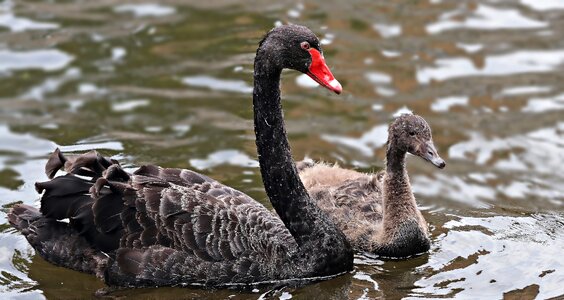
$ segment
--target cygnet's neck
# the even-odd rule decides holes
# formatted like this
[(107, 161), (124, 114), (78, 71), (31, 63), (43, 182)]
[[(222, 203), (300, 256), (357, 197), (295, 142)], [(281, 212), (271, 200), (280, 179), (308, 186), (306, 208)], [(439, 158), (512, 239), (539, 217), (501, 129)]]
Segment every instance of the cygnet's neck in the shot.
[(417, 206), (412, 191), (405, 164), (406, 151), (399, 147), (396, 142), (392, 140), (388, 146), (386, 154), (386, 172), (383, 184), (384, 188), (383, 192), (384, 212), (383, 216), (385, 227), (392, 227), (417, 213)]

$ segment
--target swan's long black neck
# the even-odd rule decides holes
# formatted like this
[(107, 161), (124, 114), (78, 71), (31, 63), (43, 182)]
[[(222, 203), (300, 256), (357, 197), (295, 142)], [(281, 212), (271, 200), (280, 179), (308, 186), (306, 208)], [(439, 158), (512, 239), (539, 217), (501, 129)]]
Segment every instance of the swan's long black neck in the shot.
[(281, 69), (270, 64), (268, 55), (258, 52), (255, 62), (254, 88), (253, 97), (256, 142), (262, 177), (266, 192), (274, 208), (293, 236), (303, 252), (316, 251), (306, 255), (317, 255), (317, 262), (332, 270), (318, 270), (321, 271), (334, 272), (336, 268), (343, 268), (345, 272), (352, 263), (352, 253), (349, 245), (344, 236), (321, 210), (314, 204), (301, 181), (292, 158), (289, 144), (286, 133), (280, 97), (280, 79)]
[(290, 231), (297, 239), (311, 235), (314, 228), (310, 225), (313, 217), (311, 211), (312, 202), (309, 198), (308, 194), (300, 179), (292, 158), (289, 144), (286, 133), (280, 97), (280, 71), (275, 70), (268, 74), (255, 74), (255, 82), (253, 98), (256, 142), (262, 176), (266, 192), (274, 208), (286, 224)]

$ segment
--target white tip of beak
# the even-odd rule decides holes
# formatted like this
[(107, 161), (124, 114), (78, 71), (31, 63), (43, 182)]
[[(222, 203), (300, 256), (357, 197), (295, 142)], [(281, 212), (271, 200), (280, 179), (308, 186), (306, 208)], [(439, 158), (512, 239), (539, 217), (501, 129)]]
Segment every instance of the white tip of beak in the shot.
[(329, 85), (334, 92), (338, 94), (340, 94), (342, 91), (342, 87), (340, 83), (335, 79), (334, 79), (329, 82)]

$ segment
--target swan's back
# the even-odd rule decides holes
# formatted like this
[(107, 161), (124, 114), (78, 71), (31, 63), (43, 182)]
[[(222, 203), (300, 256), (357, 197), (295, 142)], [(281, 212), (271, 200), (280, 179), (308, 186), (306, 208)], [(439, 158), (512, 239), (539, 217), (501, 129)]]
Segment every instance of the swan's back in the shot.
[[(25, 236), (44, 258), (59, 265), (70, 267), (83, 260), (92, 261), (92, 270), (84, 268), (78, 270), (104, 275), (107, 283), (120, 286), (169, 285), (192, 283), (215, 285), (252, 282), (302, 277), (307, 270), (298, 270), (290, 259), (297, 250), (295, 241), (280, 219), (251, 198), (210, 178), (188, 170), (162, 168), (150, 165), (141, 167), (132, 174), (125, 172), (118, 164), (93, 152), (71, 159), (64, 158), (58, 151), (50, 158), (46, 171), (52, 177), (58, 168), (63, 166), (70, 173), (36, 185), (39, 191), (43, 191), (41, 214), (23, 206), (13, 210), (11, 217), (12, 223), (28, 227), (42, 223), (42, 228), (56, 228), (59, 235)], [(48, 257), (42, 248), (52, 244), (53, 238), (62, 243), (57, 249), (51, 249)], [(65, 224), (54, 220), (69, 218), (71, 230), (62, 230)], [(79, 248), (83, 250), (80, 255), (68, 255), (68, 249)], [(98, 261), (102, 251), (111, 254), (106, 260)], [(32, 216), (24, 220), (26, 215)]]
[[(170, 247), (195, 251), (199, 248), (204, 247), (202, 255), (214, 260), (231, 259), (246, 253), (249, 244), (259, 245), (258, 252), (269, 254), (266, 248), (259, 247), (267, 241), (273, 241), (270, 247), (282, 247), (284, 251), (290, 251), (295, 245), (294, 240), (280, 219), (244, 193), (224, 185), (208, 177), (189, 170), (180, 169), (162, 168), (152, 165), (142, 167), (131, 175), (130, 183), (136, 193), (124, 196), (125, 204), (137, 214), (145, 211), (150, 220), (137, 219), (143, 229), (126, 234), (140, 233), (138, 238), (122, 239), (121, 247), (137, 247), (136, 242), (141, 241), (144, 246), (170, 243)], [(157, 235), (163, 236), (161, 241), (158, 237), (151, 240), (145, 240), (143, 233), (154, 225)]]
[(336, 164), (332, 165), (322, 162), (315, 163), (310, 161), (301, 161), (296, 164), (299, 171), (299, 175), (305, 187), (309, 190), (317, 186), (337, 186), (341, 185), (348, 180), (354, 180), (365, 176), (367, 175), (353, 170), (343, 169)]
[(369, 250), (380, 243), (383, 229), (382, 218), (383, 214), (382, 205), (381, 173), (370, 175), (361, 173), (351, 170), (343, 169), (336, 165), (330, 165), (323, 163), (312, 164), (307, 166), (300, 162), (300, 176), (310, 195), (321, 209), (326, 212), (342, 231), (355, 249)]

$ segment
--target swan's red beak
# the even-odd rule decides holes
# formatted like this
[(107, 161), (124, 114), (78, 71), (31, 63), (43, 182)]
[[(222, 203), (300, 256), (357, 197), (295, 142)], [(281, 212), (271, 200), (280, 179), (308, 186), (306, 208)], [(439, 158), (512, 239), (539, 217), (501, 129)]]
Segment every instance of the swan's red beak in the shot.
[(329, 68), (326, 64), (324, 58), (318, 50), (310, 47), (309, 51), (312, 61), (307, 74), (309, 76), (319, 84), (324, 87), (338, 94), (342, 93), (342, 87), (340, 83), (335, 79)]

